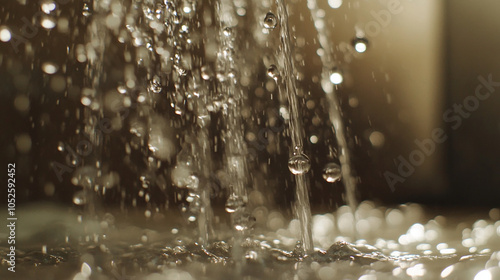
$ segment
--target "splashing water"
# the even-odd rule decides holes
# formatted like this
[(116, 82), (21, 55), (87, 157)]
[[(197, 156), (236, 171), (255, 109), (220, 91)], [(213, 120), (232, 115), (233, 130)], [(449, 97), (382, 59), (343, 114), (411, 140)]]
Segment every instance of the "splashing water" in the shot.
[[(63, 162), (53, 166), (56, 176), (70, 193), (66, 200), (73, 204), (71, 210), (51, 204), (37, 205), (23, 209), (24, 228), (18, 238), (21, 250), (16, 251), (19, 279), (155, 279), (416, 279), (458, 279), (466, 274), (467, 279), (495, 279), (500, 276), (500, 243), (500, 210), (492, 209), (487, 217), (471, 216), (461, 220), (458, 229), (452, 227), (453, 219), (431, 214), (415, 203), (386, 208), (365, 200), (358, 205), (353, 163), (337, 90), (344, 82), (344, 73), (335, 60), (333, 41), (323, 11), (315, 0), (307, 1), (320, 49), (321, 75), (316, 81), (326, 97), (325, 111), (330, 122), (320, 128), (332, 134), (312, 134), (306, 122), (321, 124), (309, 110), (321, 102), (304, 87), (305, 63), (298, 50), (304, 39), (289, 18), (300, 9), (285, 1), (179, 0), (95, 1), (83, 0), (73, 7), (63, 1), (41, 1), (36, 8), (41, 14), (33, 18), (41, 28), (37, 30), (43, 38), (38, 41), (35, 35), (22, 43), (29, 68), (43, 76), (44, 90), (40, 105), (54, 100), (55, 108), (64, 107), (60, 120), (51, 120), (51, 132), (62, 132), (51, 148)], [(326, 186), (345, 185), (345, 204), (331, 213), (311, 215), (310, 187), (316, 187), (315, 172)], [(0, 41), (10, 43), (20, 38), (8, 20), (10, 16), (6, 10), (0, 10), (4, 14), (0, 34)], [(368, 39), (358, 35), (349, 43), (358, 54), (371, 51)], [(324, 142), (331, 153), (323, 158), (313, 158), (310, 146)], [(20, 96), (15, 103), (16, 110), (27, 112), (34, 103)], [(61, 189), (54, 182), (43, 182), (43, 193), (51, 197)], [(22, 152), (31, 149), (31, 137), (19, 137)], [(0, 247), (2, 265), (8, 265), (10, 248)], [(346, 4), (341, 1), (329, 0), (328, 5), (335, 10)], [(56, 33), (65, 38), (53, 46), (50, 37)], [(65, 41), (64, 51), (49, 51)], [(9, 5), (30, 6), (24, 0)], [(0, 61), (10, 59), (2, 55)]]

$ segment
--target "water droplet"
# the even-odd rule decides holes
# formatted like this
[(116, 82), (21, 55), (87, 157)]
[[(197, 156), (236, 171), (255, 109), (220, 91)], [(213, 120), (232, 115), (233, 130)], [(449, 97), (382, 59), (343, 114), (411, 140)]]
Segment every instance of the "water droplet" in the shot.
[(59, 142), (57, 148), (58, 151), (62, 151), (61, 152), (65, 150), (65, 144), (63, 142)]
[(90, 106), (92, 104), (92, 100), (88, 97), (85, 96), (81, 98), (81, 103), (85, 106)]
[(277, 25), (277, 19), (275, 15), (273, 13), (269, 12), (268, 12), (265, 17), (264, 19), (264, 23), (263, 23), (265, 28), (268, 29), (274, 29)]
[(329, 163), (325, 165), (322, 175), (325, 180), (330, 183), (333, 183), (340, 180), (341, 178), (341, 170), (340, 166), (336, 163)]
[(201, 77), (205, 80), (210, 80), (214, 75), (213, 71), (210, 67), (205, 65), (201, 67)]
[(358, 53), (362, 53), (366, 52), (366, 51), (368, 47), (368, 41), (366, 38), (362, 38), (356, 37), (357, 38), (353, 39), (352, 44), (354, 48)]
[(373, 146), (377, 148), (382, 148), (385, 142), (385, 138), (384, 134), (378, 131), (374, 131), (369, 135), (369, 139)]
[(289, 159), (288, 163), (288, 167), (292, 174), (296, 174), (295, 175), (307, 173), (310, 170), (311, 164), (310, 160), (307, 155), (301, 153), (293, 156)]
[(43, 1), (41, 5), (41, 9), (44, 13), (49, 14), (50, 14), (51, 11), (55, 10), (56, 6), (56, 4), (54, 2), (50, 1)]
[(73, 197), (73, 203), (77, 205), (85, 205), (87, 203), (87, 199), (84, 191), (82, 190), (80, 190), (75, 193)]
[(276, 65), (272, 64), (267, 70), (267, 75), (276, 81), (280, 76), (279, 70), (278, 69)]
[(225, 207), (226, 212), (231, 213), (233, 213), (241, 209), (246, 205), (242, 197), (238, 196), (234, 193), (230, 195), (226, 202)]
[(225, 27), (223, 30), (223, 32), (224, 36), (229, 37), (231, 37), (233, 33), (232, 29), (229, 27)]
[(339, 8), (342, 4), (343, 1), (341, 0), (328, 0), (328, 3), (331, 8), (335, 9)]
[(161, 92), (162, 90), (161, 82), (159, 77), (158, 76), (154, 76), (152, 80), (151, 79), (149, 88), (151, 91), (152, 92), (157, 94)]
[(192, 12), (192, 8), (189, 6), (187, 5), (183, 7), (183, 12), (187, 14), (191, 13)]
[(51, 17), (46, 16), (44, 17), (43, 17), (40, 24), (42, 24), (40, 25), (46, 29), (53, 29), (56, 25), (56, 24), (55, 20)]
[(92, 13), (90, 6), (88, 3), (84, 3), (83, 6), (82, 15), (86, 17), (89, 17)]
[(343, 81), (343, 77), (341, 73), (337, 71), (334, 71), (330, 76), (330, 80), (333, 84), (337, 85), (342, 83)]
[(46, 62), (42, 64), (42, 69), (45, 73), (50, 75), (55, 73), (57, 72), (59, 67), (55, 64), (52, 62)]
[(10, 30), (5, 27), (0, 27), (0, 41), (5, 42), (11, 41), (12, 35), (10, 31)]

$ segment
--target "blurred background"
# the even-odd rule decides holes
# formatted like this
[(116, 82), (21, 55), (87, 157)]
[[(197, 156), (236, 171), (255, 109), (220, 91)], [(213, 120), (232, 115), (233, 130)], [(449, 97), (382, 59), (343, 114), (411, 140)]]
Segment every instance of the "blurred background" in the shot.
[[(475, 206), (498, 206), (500, 194), (499, 149), (494, 146), (500, 139), (499, 105), (500, 99), (494, 91), (486, 100), (479, 100), (477, 106), (471, 98), (482, 83), (478, 76), (500, 82), (500, 37), (495, 35), (500, 25), (500, 19), (497, 15), (500, 3), (490, 0), (471, 1), (461, 0), (437, 1), (430, 0), (414, 1), (407, 0), (347, 1), (324, 0), (319, 2), (332, 35), (335, 57), (344, 80), (337, 88), (351, 145), (355, 173), (359, 178), (358, 198), (393, 204), (411, 201), (432, 205)], [(55, 27), (26, 30), (26, 20), (34, 23), (44, 18), (32, 18), (40, 9), (40, 3), (20, 1), (3, 1), (0, 10), (0, 30), (8, 29), (11, 34), (29, 34), (23, 37), (3, 38), (0, 44), (0, 115), (2, 120), (0, 150), (2, 166), (16, 162), (17, 202), (51, 201), (72, 205), (76, 189), (70, 181), (75, 168), (67, 169), (60, 181), (54, 169), (54, 162), (66, 162), (68, 150), (59, 146), (75, 147), (84, 136), (76, 132), (82, 127), (82, 119), (78, 117), (82, 109), (81, 93), (85, 78), (86, 63), (77, 60), (77, 46), (85, 41), (88, 22), (81, 12), (86, 2), (81, 0), (57, 6), (57, 23)], [(316, 211), (335, 208), (342, 203), (343, 188), (341, 183), (329, 183), (322, 179), (321, 170), (327, 160), (326, 155), (336, 155), (336, 146), (318, 80), (321, 71), (316, 34), (305, 1), (290, 1), (290, 22), (294, 39), (297, 63), (305, 128), (308, 141), (306, 149), (312, 160), (311, 185), (311, 202)], [(103, 201), (119, 203), (126, 196), (125, 205), (131, 204), (142, 183), (139, 178), (148, 164), (142, 161), (147, 149), (138, 148), (137, 156), (125, 154), (126, 143), (144, 144), (127, 133), (133, 125), (126, 122), (118, 129), (105, 137), (102, 147), (103, 169), (106, 175), (119, 177), (118, 186), (103, 196)], [(257, 154), (251, 165), (256, 171), (252, 188), (270, 196), (277, 206), (287, 207), (294, 196), (287, 164), (288, 153), (268, 149)], [(128, 45), (115, 43), (115, 35), (106, 36), (105, 77), (104, 88), (116, 88), (116, 83), (122, 76), (126, 63), (121, 54), (130, 50)], [(153, 175), (151, 190), (152, 202), (163, 207), (176, 203), (176, 191), (170, 180), (170, 172), (175, 160), (169, 158)], [(400, 173), (401, 157), (411, 163), (410, 154), (421, 148), (415, 142), (432, 139), (434, 129), (442, 129), (448, 139), (442, 143), (435, 143), (435, 151), (425, 156), (408, 176)], [(259, 85), (246, 87), (250, 112), (258, 114), (266, 103), (277, 111), (280, 106), (261, 92), (273, 92), (272, 88)], [(156, 109), (164, 118), (175, 120), (176, 116), (166, 97), (158, 99)], [(223, 202), (224, 190), (223, 181), (217, 174), (213, 189), (222, 193), (213, 200)], [(265, 63), (257, 56), (255, 60), (261, 71), (254, 77), (267, 83)], [(357, 37), (366, 40), (366, 52), (356, 51), (354, 41)], [(245, 125), (246, 132), (258, 133), (258, 127), (249, 121)], [(182, 126), (171, 125), (173, 139), (177, 139)], [(217, 114), (213, 114), (213, 134), (219, 131)], [(48, 60), (57, 66), (55, 71), (43, 69)], [(463, 105), (465, 112), (461, 115), (453, 104)], [(174, 146), (178, 152), (182, 144), (180, 139)], [(273, 141), (287, 141), (284, 134)], [(387, 177), (398, 178), (394, 184), (388, 182)], [(272, 159), (273, 164), (266, 167), (261, 166)], [(214, 152), (214, 159), (220, 158), (220, 152)], [(447, 112), (453, 122), (442, 116)], [(481, 91), (488, 92), (486, 85)]]

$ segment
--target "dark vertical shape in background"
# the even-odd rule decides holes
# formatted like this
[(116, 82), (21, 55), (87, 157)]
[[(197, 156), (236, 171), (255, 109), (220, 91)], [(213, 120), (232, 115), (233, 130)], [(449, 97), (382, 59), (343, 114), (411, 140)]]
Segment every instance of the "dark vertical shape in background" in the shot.
[[(481, 84), (477, 77), (481, 76), (487, 79), (490, 74), (493, 81), (500, 81), (500, 18), (497, 13), (500, 8), (500, 2), (493, 0), (470, 1), (464, 0), (448, 0), (447, 5), (447, 67), (448, 73), (447, 77), (448, 103), (447, 109), (453, 109), (454, 104), (462, 105), (468, 96), (474, 96), (477, 86)], [(479, 102), (479, 106), (476, 111), (470, 112), (470, 117), (462, 119), (461, 126), (454, 122), (447, 123), (450, 131), (449, 173), (451, 177), (452, 192), (451, 196), (457, 204), (463, 203), (486, 206), (500, 206), (500, 148), (498, 144), (500, 137), (500, 87), (497, 87), (488, 99)]]

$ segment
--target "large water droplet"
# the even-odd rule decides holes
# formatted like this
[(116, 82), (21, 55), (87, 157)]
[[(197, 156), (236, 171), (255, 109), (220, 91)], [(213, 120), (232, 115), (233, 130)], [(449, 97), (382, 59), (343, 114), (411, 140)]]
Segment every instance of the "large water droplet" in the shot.
[(276, 81), (279, 77), (280, 75), (279, 71), (276, 65), (272, 64), (267, 70), (267, 75)]
[(274, 29), (277, 25), (277, 19), (275, 15), (273, 13), (269, 12), (268, 12), (265, 17), (264, 19), (264, 23), (263, 23), (265, 28), (268, 29)]
[(225, 206), (225, 208), (226, 212), (231, 213), (233, 213), (244, 207), (246, 205), (243, 199), (235, 194), (231, 194), (227, 200)]
[(301, 153), (293, 156), (289, 159), (288, 163), (288, 167), (291, 172), (292, 173), (296, 175), (301, 174), (307, 173), (310, 170), (311, 164), (310, 160), (306, 154)]
[(325, 165), (322, 175), (325, 180), (330, 183), (333, 183), (340, 180), (341, 176), (341, 170), (340, 166), (336, 163), (329, 163)]

